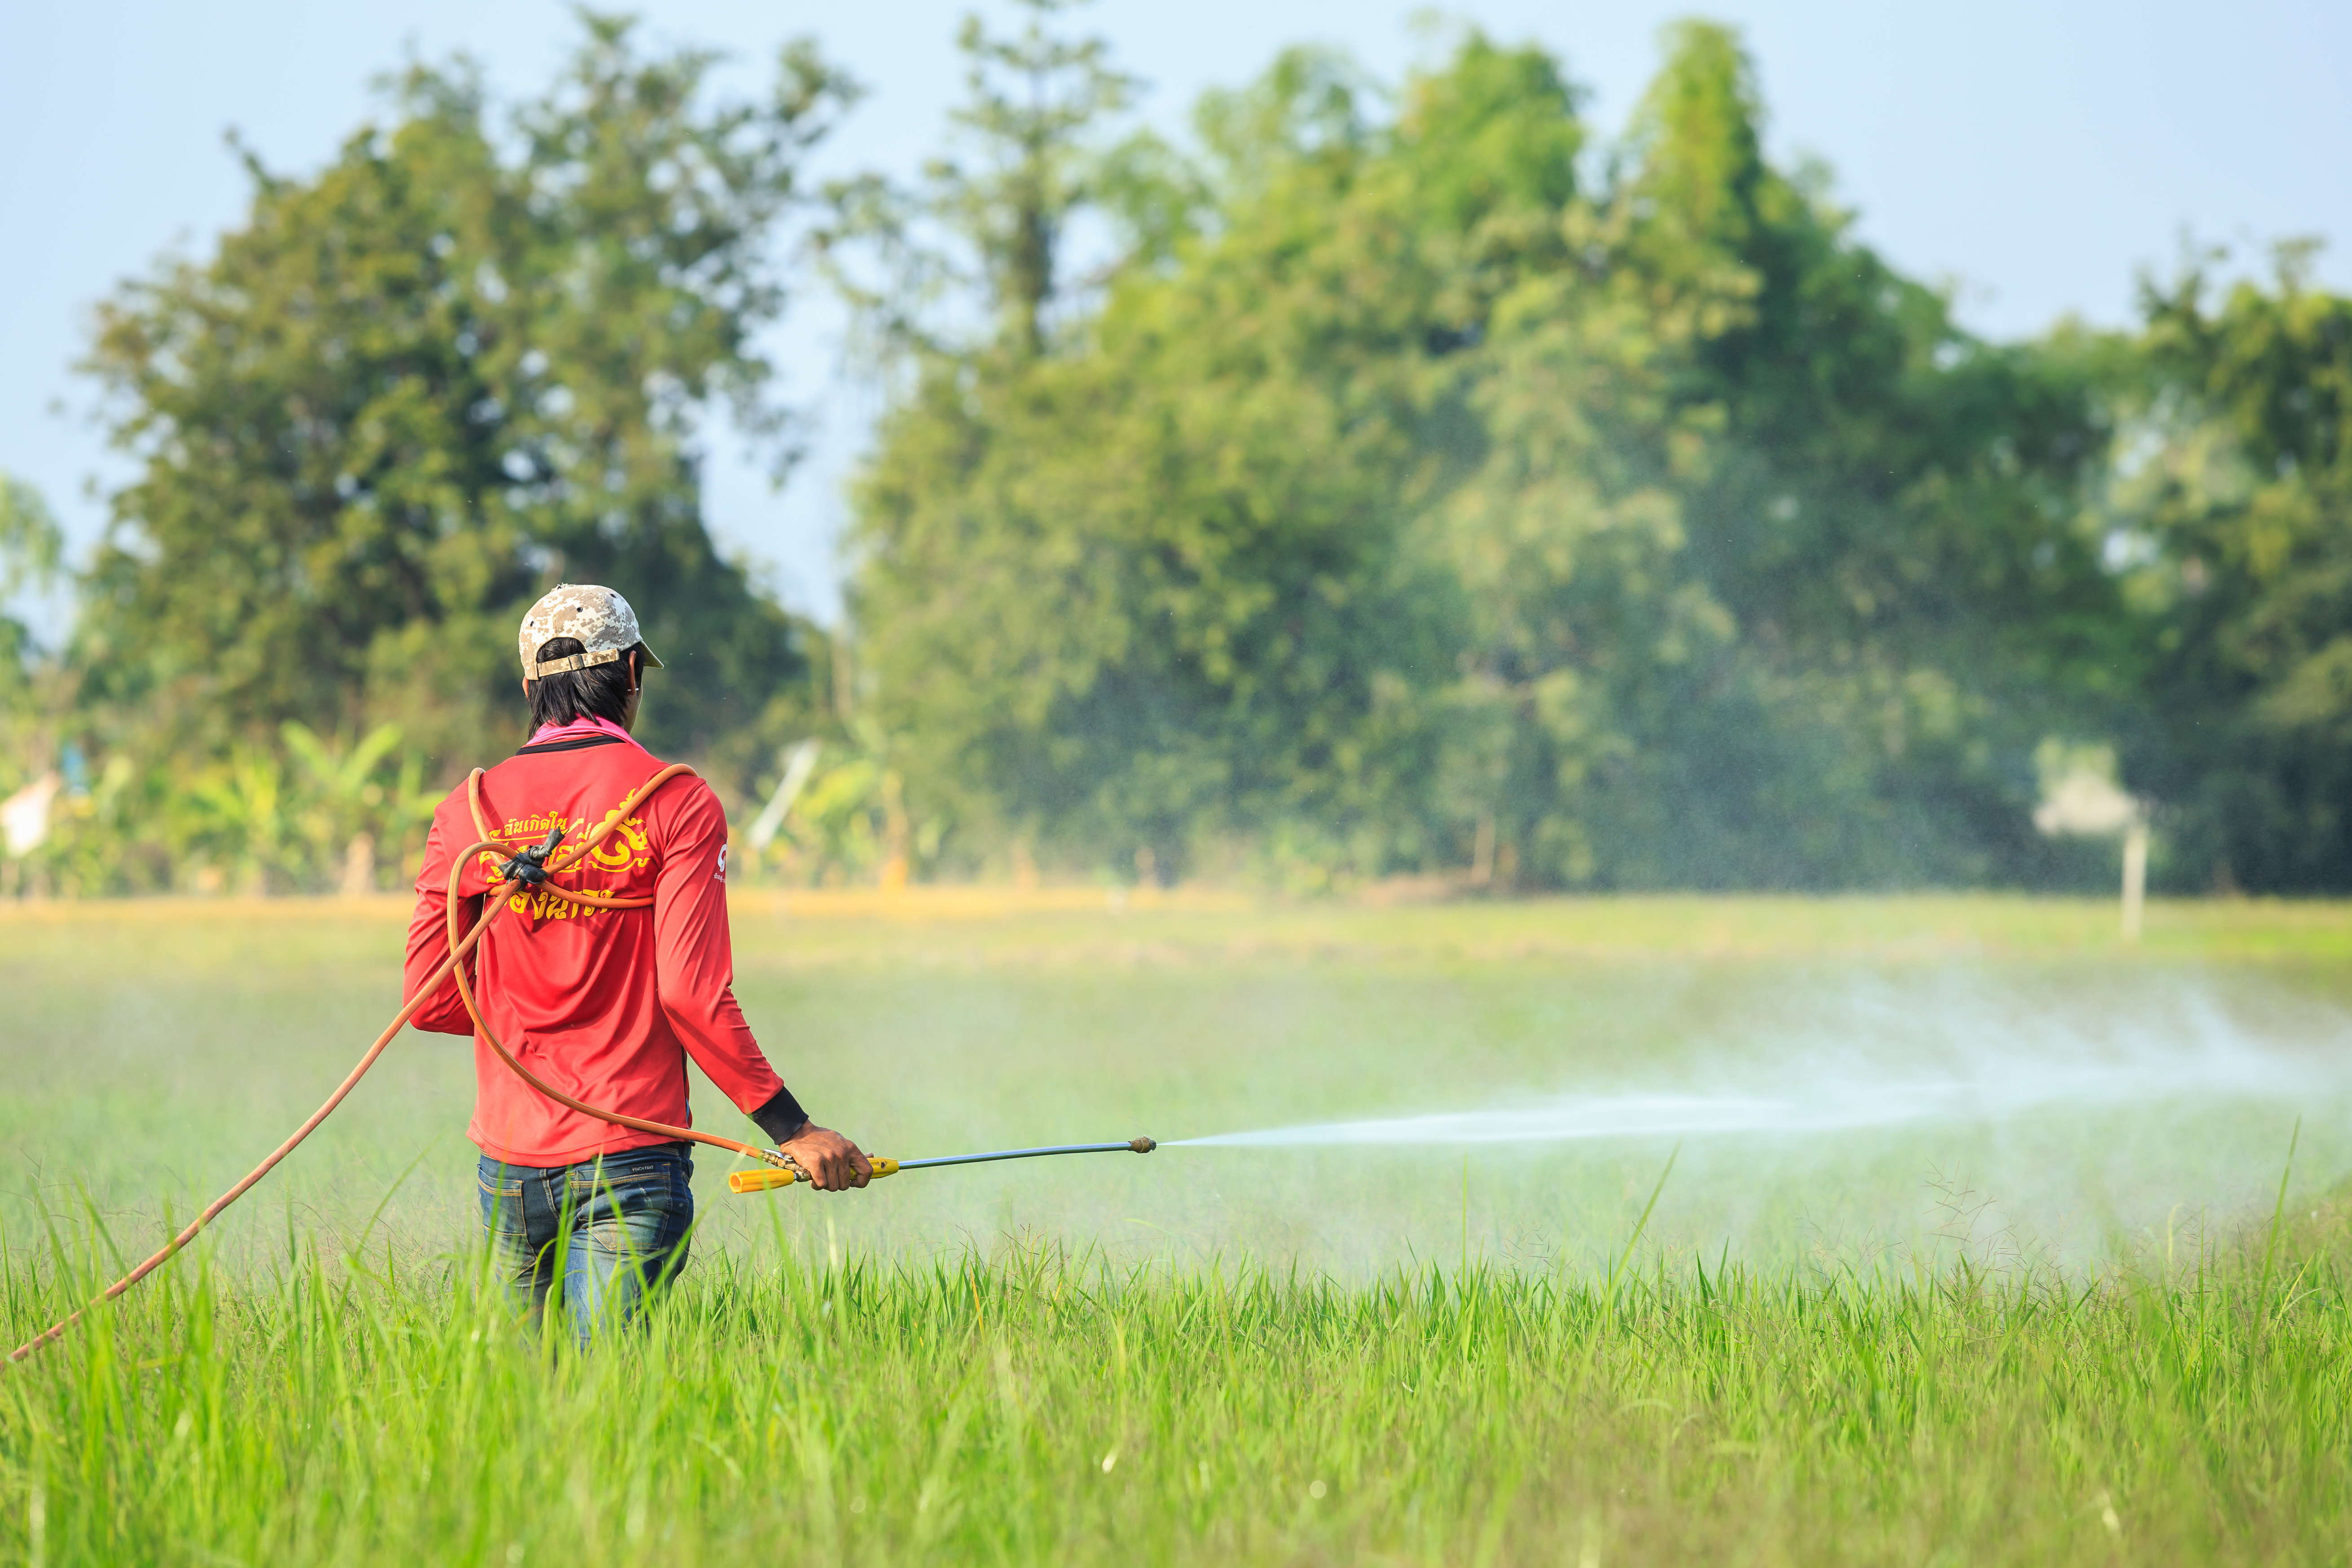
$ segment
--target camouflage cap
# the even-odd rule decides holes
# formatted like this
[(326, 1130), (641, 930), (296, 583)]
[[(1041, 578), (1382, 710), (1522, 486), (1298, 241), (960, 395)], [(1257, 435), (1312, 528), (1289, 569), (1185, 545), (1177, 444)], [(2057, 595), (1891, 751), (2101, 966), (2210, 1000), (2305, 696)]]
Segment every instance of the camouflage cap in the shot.
[[(523, 617), (519, 633), (519, 653), (525, 679), (613, 662), (643, 640), (635, 613), (622, 595), (602, 585), (562, 584), (542, 596)], [(537, 657), (540, 648), (549, 641), (569, 637), (580, 642), (583, 653), (540, 661)], [(662, 662), (647, 648), (644, 658), (648, 668), (662, 668)]]

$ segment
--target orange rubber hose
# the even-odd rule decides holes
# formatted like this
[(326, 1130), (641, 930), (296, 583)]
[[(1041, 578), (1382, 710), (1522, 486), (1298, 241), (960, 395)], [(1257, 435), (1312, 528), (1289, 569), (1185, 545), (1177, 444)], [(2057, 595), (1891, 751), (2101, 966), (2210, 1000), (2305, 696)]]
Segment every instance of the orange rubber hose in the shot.
[[(797, 1172), (796, 1163), (763, 1148), (709, 1133), (618, 1113), (588, 1104), (553, 1087), (526, 1068), (507, 1049), (488, 1023), (467, 980), (462, 964), (451, 971), (460, 997), (482, 1037), (508, 1067), (540, 1093), (572, 1110), (633, 1130), (713, 1146)], [(567, 857), (551, 857), (547, 868), (551, 876), (574, 866), (640, 802), (670, 778), (694, 773), (687, 764), (672, 763), (635, 789)], [(478, 830), (487, 837), (452, 859), (446, 904), (447, 923), (452, 945), (458, 940), (457, 884), (467, 858), (481, 849), (502, 850), (507, 847), (488, 840), (478, 792), (482, 771), (478, 769), (468, 778), (468, 799)], [(600, 908), (620, 910), (647, 907), (651, 898), (625, 899), (554, 888), (551, 882), (541, 885), (541, 890), (565, 900)]]
[[(8, 1363), (17, 1363), (60, 1337), (93, 1308), (121, 1296), (174, 1256), (305, 1140), (341, 1103), (398, 1033), (446, 979), (454, 975), (468, 1014), (503, 1061), (534, 1089), (572, 1110), (618, 1125), (721, 1147), (782, 1168), (798, 1170), (789, 1157), (752, 1145), (605, 1110), (562, 1094), (521, 1066), (489, 1030), (464, 977), (463, 958), (475, 948), (514, 889), (530, 886), (518, 877), (508, 879), (488, 891), (483, 914), (461, 938), (457, 931), (457, 885), (466, 861), (480, 850), (504, 851), (507, 847), (486, 837), (453, 858), (448, 890), (449, 955), (401, 1009), (322, 1105), (273, 1152), (166, 1244), (84, 1306), (8, 1353)], [(667, 765), (633, 791), (602, 822), (573, 847), (549, 857), (550, 874), (574, 867), (654, 790), (670, 779), (694, 771), (683, 763)], [(566, 900), (602, 908), (631, 909), (649, 906), (651, 899), (627, 900), (549, 889)], [(468, 778), (468, 800), (478, 830), (484, 830), (479, 800), (480, 769)]]

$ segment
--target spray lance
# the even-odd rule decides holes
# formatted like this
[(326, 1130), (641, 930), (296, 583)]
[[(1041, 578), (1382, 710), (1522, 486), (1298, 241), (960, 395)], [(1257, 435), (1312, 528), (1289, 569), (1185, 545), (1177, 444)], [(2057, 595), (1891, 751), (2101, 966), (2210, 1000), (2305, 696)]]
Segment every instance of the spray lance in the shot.
[[(1145, 1135), (1125, 1142), (1034, 1147), (902, 1161), (868, 1155), (872, 1176), (877, 1179), (906, 1171), (1067, 1154), (1128, 1152), (1149, 1154), (1158, 1146), (1155, 1141)], [(783, 1187), (810, 1179), (787, 1154), (783, 1167), (730, 1173), (729, 1183), (731, 1192), (745, 1194)]]
[[(257, 1166), (159, 1248), (89, 1303), (6, 1354), (6, 1363), (18, 1363), (61, 1337), (93, 1307), (118, 1298), (174, 1257), (223, 1212), (263, 1179), (339, 1107), (411, 1018), (446, 982), (452, 983), (483, 1039), (508, 1068), (541, 1094), (569, 1109), (614, 1125), (727, 1150), (767, 1167), (730, 1174), (730, 1189), (740, 1194), (807, 1182), (807, 1173), (784, 1152), (613, 1111), (581, 1101), (535, 1075), (509, 1052), (490, 1027), (474, 994), (463, 961), (502, 911), (523, 905), (520, 893), (586, 909), (628, 910), (650, 907), (652, 900), (554, 886), (551, 879), (574, 868), (656, 789), (675, 777), (694, 773), (685, 763), (663, 766), (568, 848), (563, 826), (554, 826), (542, 843), (515, 853), (491, 833), (481, 801), (482, 770), (474, 770), (467, 783), (468, 804), (479, 838), (451, 857), (446, 894), (448, 953), (321, 1105)], [(871, 1158), (872, 1174), (885, 1177), (899, 1171), (1075, 1153), (1153, 1151), (1155, 1141), (1142, 1136), (1125, 1142), (1048, 1146), (905, 1161)], [(480, 916), (469, 930), (460, 930), (459, 878), (478, 855), (491, 873)]]

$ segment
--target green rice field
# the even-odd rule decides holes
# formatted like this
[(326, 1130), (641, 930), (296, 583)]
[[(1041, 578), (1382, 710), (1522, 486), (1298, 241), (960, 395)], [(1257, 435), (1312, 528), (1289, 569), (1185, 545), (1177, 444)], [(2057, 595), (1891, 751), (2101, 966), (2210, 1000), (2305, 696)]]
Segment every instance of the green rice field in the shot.
[[(2242, 902), (2155, 905), (2139, 947), (2118, 942), (2111, 905), (1988, 898), (1584, 900), (1402, 907), (926, 894), (866, 900), (748, 891), (737, 900), (738, 993), (782, 1071), (822, 1121), (901, 1158), (1023, 1143), (1322, 1130), (1239, 1142), (901, 1175), (855, 1194), (728, 1194), (720, 1161), (699, 1158), (694, 1265), (641, 1330), (578, 1356), (525, 1338), (479, 1289), (465, 1043), (406, 1035), (341, 1112), (187, 1258), (0, 1382), (0, 1562), (619, 1563), (754, 1554), (824, 1563), (2343, 1563), (2351, 1552), (2352, 908)], [(397, 1004), (403, 908), (393, 902), (215, 901), (9, 907), (0, 921), (0, 1326), (23, 1341), (238, 1174), (316, 1104)], [(706, 1125), (747, 1126), (698, 1084)]]

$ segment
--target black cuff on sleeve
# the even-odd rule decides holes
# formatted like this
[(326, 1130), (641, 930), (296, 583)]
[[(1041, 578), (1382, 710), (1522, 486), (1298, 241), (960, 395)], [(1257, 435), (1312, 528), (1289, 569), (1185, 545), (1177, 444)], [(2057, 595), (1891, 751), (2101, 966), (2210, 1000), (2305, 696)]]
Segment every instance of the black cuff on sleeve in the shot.
[(751, 1117), (772, 1143), (780, 1146), (795, 1135), (811, 1121), (789, 1088), (782, 1088), (766, 1103), (751, 1113)]

